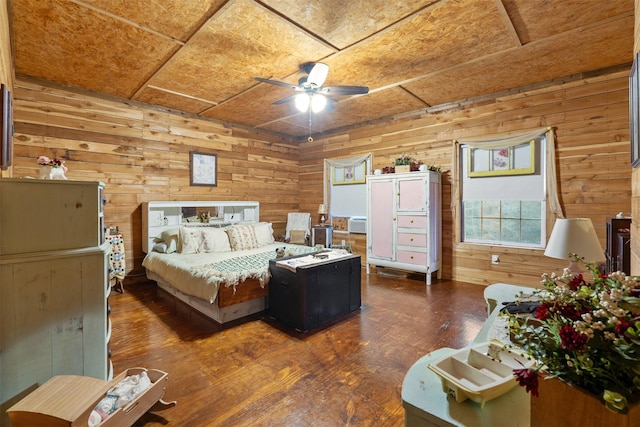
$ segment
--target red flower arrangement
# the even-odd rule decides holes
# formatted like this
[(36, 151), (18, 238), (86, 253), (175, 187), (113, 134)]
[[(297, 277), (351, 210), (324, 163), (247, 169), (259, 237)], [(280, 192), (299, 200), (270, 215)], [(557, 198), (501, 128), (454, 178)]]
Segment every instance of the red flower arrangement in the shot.
[(582, 274), (575, 275), (566, 269), (561, 276), (544, 274), (541, 281), (544, 289), (536, 289), (532, 296), (540, 302), (532, 318), (506, 313), (512, 344), (522, 349), (538, 362), (535, 368), (514, 370), (517, 382), (535, 397), (538, 393), (538, 376), (558, 378), (599, 397), (608, 409), (620, 413), (626, 413), (630, 402), (640, 401), (640, 277), (632, 277), (620, 272), (602, 276), (594, 263), (587, 264), (594, 280), (588, 282)]
[(45, 156), (39, 156), (37, 160), (37, 163), (42, 166), (50, 166), (54, 168), (63, 168), (66, 173), (67, 168), (64, 166), (64, 162), (58, 159), (50, 159), (49, 157)]

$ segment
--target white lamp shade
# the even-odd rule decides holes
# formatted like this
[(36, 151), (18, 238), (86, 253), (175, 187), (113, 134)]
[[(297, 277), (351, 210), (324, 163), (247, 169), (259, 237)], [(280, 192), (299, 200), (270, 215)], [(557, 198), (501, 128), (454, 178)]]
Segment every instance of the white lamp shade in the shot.
[(311, 98), (311, 107), (313, 112), (316, 113), (323, 111), (326, 106), (327, 102), (327, 100), (325, 96), (321, 94), (314, 94)]
[(321, 214), (327, 214), (328, 212), (327, 208), (325, 204), (320, 204), (318, 209), (318, 213)]
[(584, 259), (585, 262), (601, 262), (605, 261), (605, 257), (597, 235), (590, 219), (588, 218), (571, 218), (569, 219), (557, 219), (555, 223), (544, 254), (548, 257), (567, 260), (570, 259), (570, 254), (575, 254)]
[(309, 109), (310, 103), (310, 96), (305, 93), (301, 93), (297, 95), (296, 95), (294, 100), (296, 108), (301, 112), (305, 112)]

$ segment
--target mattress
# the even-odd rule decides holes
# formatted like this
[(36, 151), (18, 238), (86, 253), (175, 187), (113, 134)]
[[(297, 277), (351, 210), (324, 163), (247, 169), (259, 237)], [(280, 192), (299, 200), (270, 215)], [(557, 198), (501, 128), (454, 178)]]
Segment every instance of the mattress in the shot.
[(145, 269), (160, 277), (166, 282), (183, 293), (192, 296), (214, 303), (217, 297), (220, 286), (241, 286), (246, 279), (258, 279), (263, 286), (269, 281), (269, 259), (276, 259), (276, 249), (284, 247), (292, 254), (302, 254), (316, 251), (311, 247), (277, 242), (252, 249), (247, 250), (207, 253), (185, 254), (176, 253), (168, 254), (153, 252), (148, 253), (144, 259), (142, 264)]

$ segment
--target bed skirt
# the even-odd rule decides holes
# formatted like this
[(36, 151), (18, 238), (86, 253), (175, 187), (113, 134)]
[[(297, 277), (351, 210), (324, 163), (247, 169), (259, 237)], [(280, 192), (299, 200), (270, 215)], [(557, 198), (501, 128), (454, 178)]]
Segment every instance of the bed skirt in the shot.
[(267, 309), (268, 284), (261, 288), (258, 279), (249, 279), (237, 286), (234, 293), (234, 287), (225, 287), (223, 284), (218, 291), (218, 296), (213, 304), (205, 300), (185, 294), (178, 290), (151, 271), (146, 270), (147, 279), (155, 281), (160, 288), (174, 296), (181, 301), (194, 308), (208, 317), (221, 324), (242, 318), (243, 317), (263, 311)]

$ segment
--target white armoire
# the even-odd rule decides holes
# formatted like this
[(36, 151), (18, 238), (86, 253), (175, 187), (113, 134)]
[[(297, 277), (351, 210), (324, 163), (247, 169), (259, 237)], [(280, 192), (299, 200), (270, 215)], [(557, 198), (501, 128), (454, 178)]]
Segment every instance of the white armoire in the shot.
[(368, 215), (367, 220), (367, 275), (371, 265), (407, 271), (426, 273), (426, 283), (430, 286), (432, 273), (437, 272), (437, 279), (441, 278), (441, 211), (442, 207), (441, 188), (441, 174), (434, 171), (374, 175), (367, 176)]
[(82, 375), (107, 380), (112, 376), (111, 362), (108, 354), (108, 345), (111, 330), (108, 309), (109, 286), (107, 277), (109, 244), (104, 242), (103, 185), (97, 182), (65, 181), (26, 179), (0, 179), (0, 402), (3, 406), (36, 385), (41, 385), (55, 375)]

